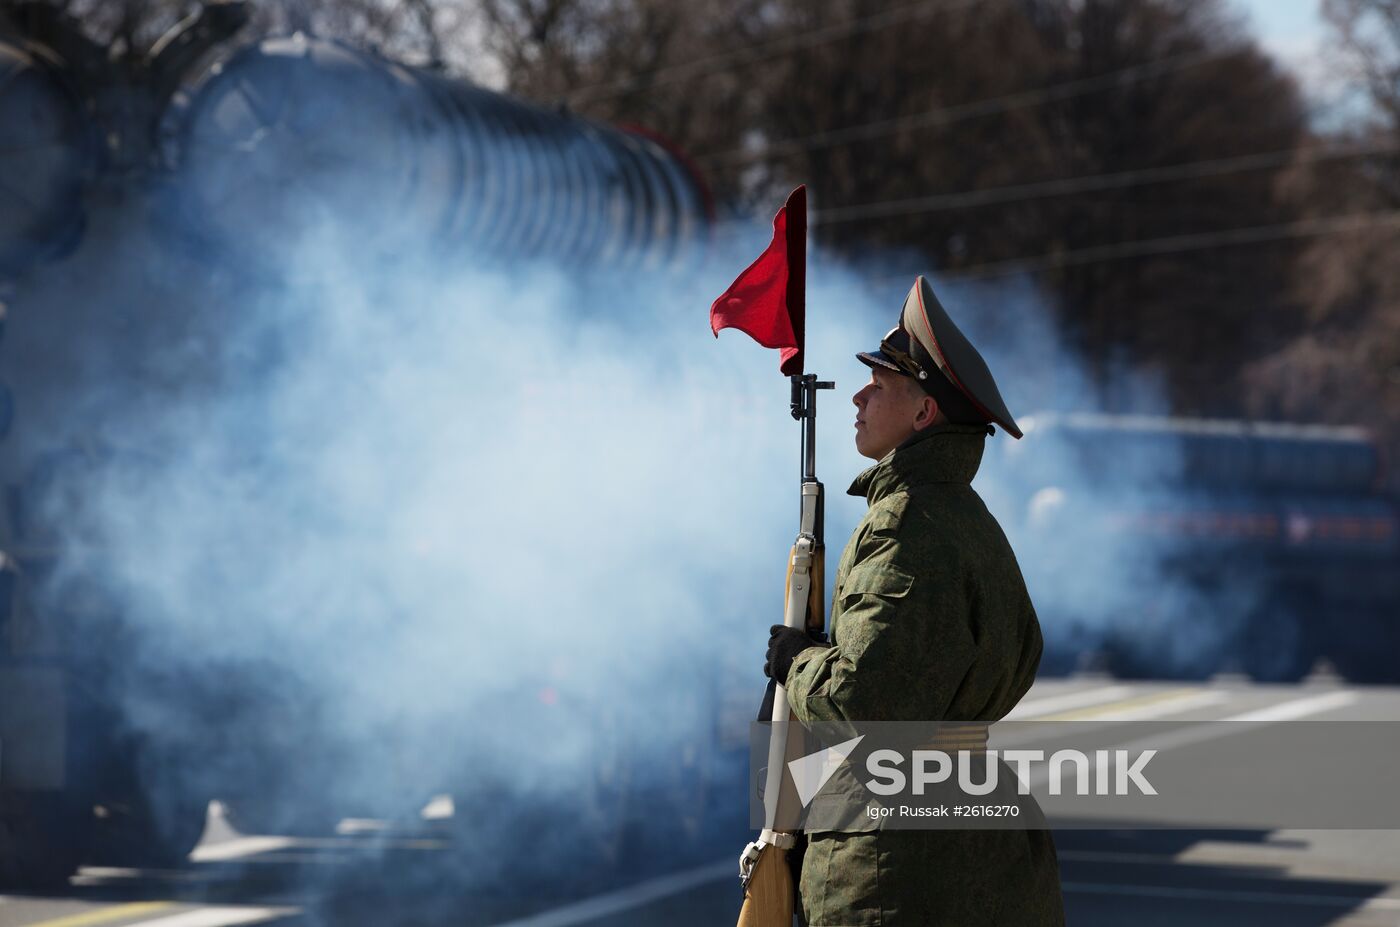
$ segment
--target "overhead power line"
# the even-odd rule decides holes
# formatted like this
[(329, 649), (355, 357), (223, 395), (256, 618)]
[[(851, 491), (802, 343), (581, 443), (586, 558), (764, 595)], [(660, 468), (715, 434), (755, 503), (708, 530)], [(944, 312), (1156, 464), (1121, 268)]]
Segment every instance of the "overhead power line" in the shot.
[(1227, 158), (1202, 160), (1178, 164), (1093, 175), (1074, 176), (1046, 181), (851, 205), (813, 211), (809, 225), (826, 225), (894, 216), (922, 214), (987, 205), (1020, 202), (1065, 195), (1100, 191), (1279, 167), (1294, 163), (1304, 164), (1400, 152), (1400, 142), (1360, 146), (1293, 148)]
[(949, 271), (941, 275), (951, 279), (984, 279), (1128, 258), (1186, 252), (1225, 246), (1241, 245), (1353, 232), (1383, 227), (1400, 228), (1400, 210), (1388, 211), (1309, 219), (1271, 225), (1172, 236), (1091, 247), (1034, 257), (992, 262)]
[(947, 126), (964, 120), (1067, 99), (1188, 69), (1216, 60), (1244, 53), (1245, 49), (1236, 47), (1228, 50), (1173, 56), (1086, 78), (1077, 79), (1039, 88), (929, 110), (921, 113), (883, 119), (771, 142), (760, 148), (743, 148), (698, 155), (695, 160), (707, 163), (743, 162), (816, 150), (886, 136), (902, 130)]
[(723, 66), (741, 67), (782, 54), (787, 54), (847, 37), (899, 25), (936, 12), (943, 12), (976, 5), (977, 0), (924, 0), (878, 13), (836, 23), (793, 35), (741, 47), (730, 51), (717, 53), (679, 64), (665, 66), (637, 75), (604, 84), (575, 89), (566, 96), (571, 105), (619, 96), (635, 89), (643, 82), (649, 87), (670, 83)]

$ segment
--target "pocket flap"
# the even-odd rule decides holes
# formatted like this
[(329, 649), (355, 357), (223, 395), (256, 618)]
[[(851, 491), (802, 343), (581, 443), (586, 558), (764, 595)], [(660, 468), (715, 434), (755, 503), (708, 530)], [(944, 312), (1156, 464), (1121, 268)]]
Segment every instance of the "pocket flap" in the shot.
[(864, 594), (871, 594), (895, 598), (906, 596), (911, 590), (914, 580), (911, 574), (892, 564), (887, 563), (860, 564), (852, 568), (844, 580), (839, 594), (840, 598)]

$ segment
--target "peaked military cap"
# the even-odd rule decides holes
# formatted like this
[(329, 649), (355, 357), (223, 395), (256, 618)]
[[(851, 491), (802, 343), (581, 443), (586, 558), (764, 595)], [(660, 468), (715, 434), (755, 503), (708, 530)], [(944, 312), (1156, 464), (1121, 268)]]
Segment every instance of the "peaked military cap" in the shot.
[(898, 325), (888, 333), (875, 351), (858, 353), (856, 357), (868, 366), (885, 368), (915, 378), (924, 391), (933, 397), (950, 421), (961, 424), (997, 424), (1018, 440), (1023, 435), (1006, 406), (983, 358), (942, 307), (925, 277), (919, 275), (905, 300)]

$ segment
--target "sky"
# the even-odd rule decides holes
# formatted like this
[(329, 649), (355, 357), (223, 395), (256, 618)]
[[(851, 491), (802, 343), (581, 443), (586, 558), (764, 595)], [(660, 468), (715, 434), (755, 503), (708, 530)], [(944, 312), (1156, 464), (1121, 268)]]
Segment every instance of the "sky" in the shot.
[(1323, 28), (1320, 16), (1318, 0), (1232, 0), (1233, 4), (1247, 13), (1261, 36), (1270, 47), (1282, 50), (1304, 48), (1317, 40)]
[(1253, 30), (1266, 49), (1298, 74), (1310, 99), (1316, 104), (1323, 104), (1337, 96), (1339, 90), (1324, 72), (1321, 54), (1326, 30), (1320, 14), (1320, 0), (1228, 0), (1232, 5), (1246, 15)]

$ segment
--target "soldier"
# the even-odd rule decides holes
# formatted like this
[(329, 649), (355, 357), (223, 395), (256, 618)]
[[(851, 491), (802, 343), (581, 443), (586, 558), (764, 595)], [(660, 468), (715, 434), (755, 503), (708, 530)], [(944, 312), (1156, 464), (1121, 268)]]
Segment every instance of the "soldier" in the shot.
[[(1041, 655), (1042, 635), (1013, 552), (998, 524), (970, 485), (994, 425), (1021, 438), (983, 359), (941, 307), (927, 281), (919, 276), (904, 303), (901, 320), (874, 351), (856, 356), (872, 370), (871, 381), (855, 394), (857, 451), (878, 462), (857, 477), (848, 492), (866, 497), (869, 509), (846, 546), (836, 574), (829, 645), (797, 629), (774, 625), (764, 671), (784, 685), (795, 717), (802, 723), (854, 721), (997, 721), (1008, 713), (1032, 685)], [(1060, 925), (1064, 918), (1056, 855), (1049, 830), (878, 830), (852, 833), (810, 832), (799, 881), (801, 912), (811, 927), (842, 925)]]

